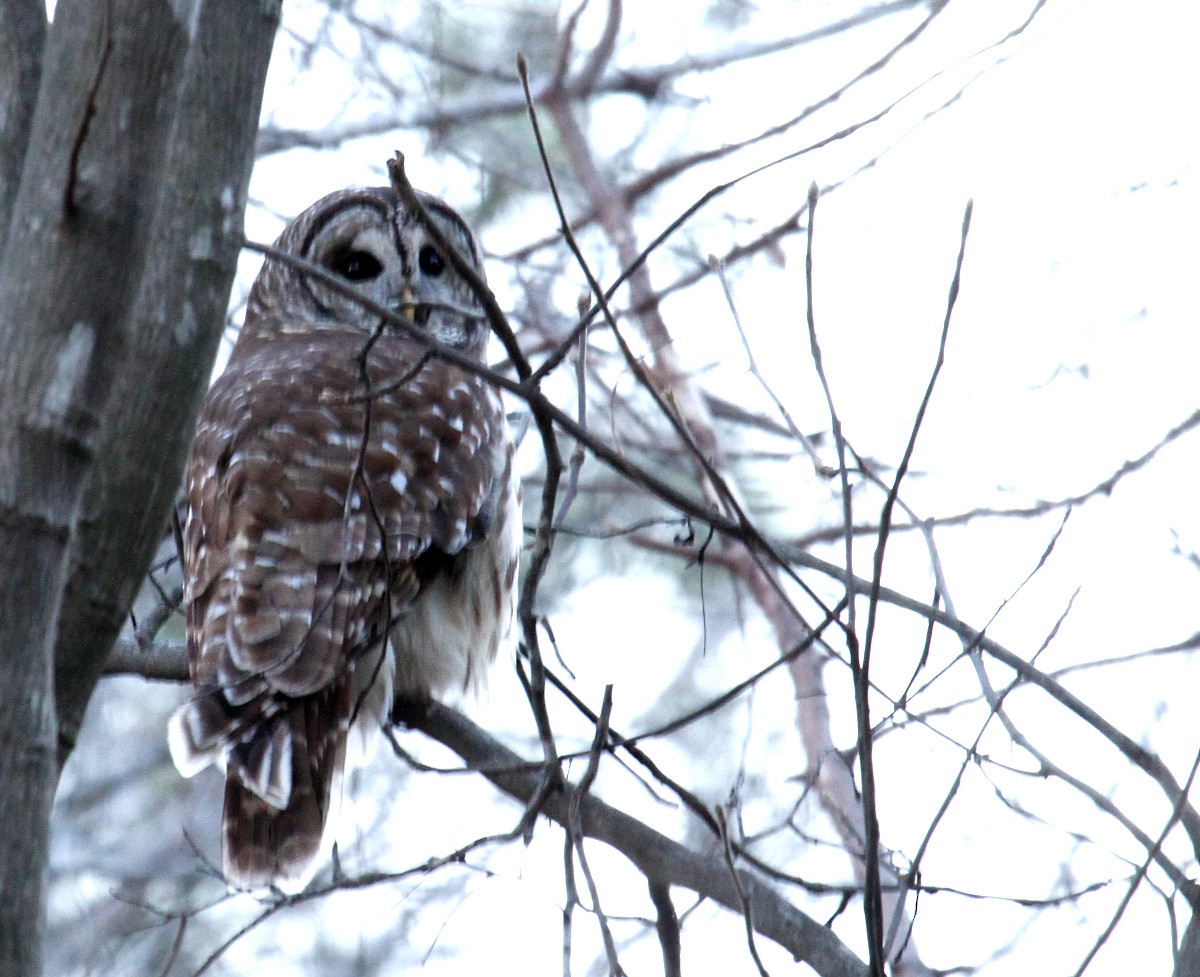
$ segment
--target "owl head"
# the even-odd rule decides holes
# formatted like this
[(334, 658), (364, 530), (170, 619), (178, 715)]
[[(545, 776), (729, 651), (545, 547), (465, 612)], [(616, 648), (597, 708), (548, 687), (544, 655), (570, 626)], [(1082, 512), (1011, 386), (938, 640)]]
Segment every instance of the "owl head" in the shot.
[[(293, 219), (277, 240), (276, 247), (321, 266), (373, 301), (402, 314), (433, 339), (482, 358), (488, 339), (487, 320), (471, 286), (459, 276), (419, 219), (390, 186), (331, 192)], [(380, 328), (380, 317), (325, 283), (278, 258), (268, 257), (250, 292), (242, 340), (264, 340), (275, 334), (320, 331), (359, 332), (369, 336)], [(482, 278), (484, 274), (479, 249), (468, 226), (454, 210), (433, 195), (418, 193), (421, 203), (447, 241)]]

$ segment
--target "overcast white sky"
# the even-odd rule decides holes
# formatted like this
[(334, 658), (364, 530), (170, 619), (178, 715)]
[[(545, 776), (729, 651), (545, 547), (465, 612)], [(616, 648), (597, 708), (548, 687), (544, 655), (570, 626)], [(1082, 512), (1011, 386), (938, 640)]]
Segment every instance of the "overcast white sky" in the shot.
[[(747, 153), (662, 193), (656, 214), (663, 223), (710, 185), (861, 118), (946, 68), (876, 127), (750, 180), (721, 204), (766, 224), (799, 207), (810, 183), (834, 184), (880, 153), (878, 164), (821, 200), (816, 220), (815, 307), (826, 366), (847, 435), (863, 454), (896, 463), (934, 360), (965, 203), (974, 199), (974, 217), (945, 366), (918, 448), (906, 498), (925, 517), (985, 505), (1020, 505), (1084, 492), (1195, 411), (1200, 351), (1196, 93), (1200, 91), (1197, 15), (1189, 4), (1051, 1), (1026, 35), (997, 52), (971, 56), (1021, 22), (1032, 3), (958, 0), (930, 33), (880, 76), (757, 157)], [(1049, 564), (996, 620), (988, 633), (1025, 654), (1038, 648), (1078, 587), (1079, 598), (1041, 664), (1049, 669), (1166, 644), (1196, 632), (1198, 571), (1171, 549), (1200, 550), (1195, 433), (1166, 448), (1154, 465), (1074, 514)], [(653, 138), (661, 145), (706, 131), (734, 139), (793, 113), (900, 35), (895, 21), (719, 77), (694, 77), (681, 91), (700, 100), (691, 115)], [(829, 426), (804, 335), (803, 238), (788, 241), (783, 266), (762, 263), (734, 274), (735, 301), (768, 377), (806, 431)], [(993, 523), (937, 535), (948, 581), (960, 617), (986, 623), (1033, 568), (1058, 524), (1054, 519), (1030, 524)], [(1078, 684), (1109, 719), (1164, 753), (1182, 779), (1197, 746), (1188, 663), (1168, 661)], [(644, 653), (626, 660), (615, 651), (685, 626), (665, 611), (651, 621), (613, 622), (612, 604), (646, 596), (646, 579), (608, 580), (586, 590), (554, 624), (566, 647), (602, 635), (605, 651), (579, 664), (584, 689), (616, 680), (618, 701), (635, 714), (648, 673)], [(1003, 834), (973, 821), (968, 802), (942, 857), (931, 855), (926, 875), (983, 891), (1025, 894), (1057, 870), (1061, 851), (1037, 834)], [(251, 194), (284, 215), (345, 182), (380, 182), (387, 146), (355, 143), (336, 157), (299, 153), (267, 161), (257, 172)], [(667, 306), (673, 321), (697, 324), (676, 334), (681, 355), (734, 395), (754, 397), (740, 348), (714, 281)], [(932, 966), (982, 961), (1009, 936), (1006, 905), (936, 903), (923, 905), (916, 936)], [(1120, 894), (1114, 891), (1077, 911), (1051, 915), (986, 971), (990, 974), (1071, 973)], [(1137, 817), (1161, 809), (1143, 780), (1107, 768), (1112, 755), (1062, 724), (1061, 713), (1029, 705), (1022, 721)], [(715, 42), (692, 5), (629, 5), (630, 60), (653, 53), (653, 61), (704, 51)], [(1169, 944), (1161, 904), (1139, 900), (1091, 973), (1166, 973)], [(465, 929), (514, 906), (528, 946), (542, 946), (554, 967), (556, 918), (551, 906), (515, 883), (482, 888), (449, 926)], [(885, 798), (909, 791), (940, 798), (951, 765), (912, 769), (911, 755), (884, 751), (880, 779)], [(465, 174), (405, 145), (413, 178), (461, 205), (470, 202)], [(884, 842), (911, 855), (929, 817), (925, 805), (894, 803), (884, 809)], [(888, 581), (919, 596), (931, 587), (923, 550), (913, 541), (896, 541)], [(830, 18), (840, 5), (763, 4), (753, 23), (763, 37), (794, 31), (797, 17)], [(322, 77), (300, 90), (279, 82), (267, 96), (283, 123), (312, 118)], [(617, 147), (643, 124), (636, 102), (617, 99), (597, 111)], [(691, 945), (698, 961), (726, 951), (733, 968), (749, 963), (719, 926)], [(693, 230), (703, 248), (726, 250), (730, 226), (701, 219)], [(794, 489), (833, 515), (833, 502), (798, 464)], [(922, 125), (919, 120), (1000, 55), (1006, 59), (976, 80), (957, 103)], [(514, 701), (501, 687), (476, 712), (499, 725)], [(1053, 793), (1038, 798), (1039, 813), (1051, 821), (1073, 803)], [(1080, 872), (1114, 873), (1114, 864), (1085, 851)], [(273, 237), (278, 222), (251, 212), (251, 235)], [(537, 876), (535, 857), (513, 855), (513, 875)], [(851, 712), (834, 710), (843, 744), (852, 741)], [(548, 210), (522, 218), (545, 221), (540, 233), (554, 229)], [(830, 690), (849, 696), (844, 681), (833, 675)], [(1082, 825), (1063, 815), (1053, 832)], [(498, 250), (502, 227), (484, 241)]]

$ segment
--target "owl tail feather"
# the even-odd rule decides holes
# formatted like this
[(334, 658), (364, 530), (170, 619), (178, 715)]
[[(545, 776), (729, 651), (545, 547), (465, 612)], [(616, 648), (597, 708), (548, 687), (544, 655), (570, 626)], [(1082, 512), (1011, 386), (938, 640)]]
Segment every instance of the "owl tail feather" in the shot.
[(261, 722), (250, 737), (232, 747), (228, 754), (223, 825), (223, 870), (228, 883), (241, 890), (274, 886), (287, 893), (301, 892), (315, 874), (336, 818), (335, 805), (340, 795), (346, 745), (347, 683), (343, 681), (312, 695), (287, 701), (284, 707)]
[(190, 778), (213, 763), (223, 764), (228, 745), (247, 738), (278, 704), (262, 694), (242, 706), (232, 706), (219, 686), (205, 689), (175, 710), (168, 723), (168, 745), (174, 763), (181, 775)]

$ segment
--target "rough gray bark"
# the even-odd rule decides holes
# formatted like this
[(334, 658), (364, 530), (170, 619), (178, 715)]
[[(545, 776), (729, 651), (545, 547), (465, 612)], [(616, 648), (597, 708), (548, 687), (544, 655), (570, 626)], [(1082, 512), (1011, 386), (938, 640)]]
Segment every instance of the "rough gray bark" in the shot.
[[(46, 41), (42, 72), (0, 272), (0, 651), (0, 823), (21, 825), (0, 853), (0, 971), (8, 977), (39, 975), (48, 821), (57, 773), (57, 726), (53, 656), (57, 646), (64, 662), (58, 682), (71, 718), (81, 714), (115, 631), (105, 630), (124, 615), (151, 557), (144, 541), (160, 533), (178, 479), (186, 427), (207, 379), (232, 276), (261, 93), (280, 0), (173, 0), (61, 0)], [(72, 567), (105, 578), (83, 587)], [(71, 628), (71, 641), (58, 642), (59, 628)]]
[(42, 57), (47, 25), (43, 0), (3, 0), (0, 4), (0, 255), (4, 249), (8, 226), (24, 160), (42, 66)]
[(125, 325), (129, 346), (127, 361), (138, 364), (137, 374), (154, 381), (130, 383), (106, 410), (99, 455), (105, 462), (90, 481), (81, 504), (55, 653), (60, 760), (66, 757), (108, 653), (166, 527), (165, 518), (178, 490), (181, 471), (222, 331), (231, 280), (242, 238), (241, 227), (266, 65), (277, 21), (277, 3), (255, 17), (244, 0), (208, 0), (202, 7), (181, 77), (153, 223), (153, 245), (147, 252), (137, 292)]

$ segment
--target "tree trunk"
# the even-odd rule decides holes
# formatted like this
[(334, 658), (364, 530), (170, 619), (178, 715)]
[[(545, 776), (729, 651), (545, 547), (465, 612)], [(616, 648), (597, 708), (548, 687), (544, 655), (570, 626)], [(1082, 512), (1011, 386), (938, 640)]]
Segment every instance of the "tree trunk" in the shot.
[(127, 360), (154, 383), (133, 382), (108, 404), (99, 454), (104, 463), (89, 482), (80, 508), (55, 655), (60, 759), (65, 760), (103, 665), (163, 534), (224, 325), (231, 282), (242, 240), (242, 219), (257, 130), (263, 80), (279, 11), (273, 3), (271, 15), (247, 16), (245, 0), (209, 0), (203, 6), (180, 81), (173, 126), (162, 171), (153, 228), (153, 247), (145, 256), (139, 287), (125, 326), (129, 344)]
[[(104, 657), (142, 577), (176, 489), (187, 432), (210, 371), (234, 268), (260, 98), (280, 2), (235, 0), (61, 0), (49, 33), (21, 180), (13, 197), (0, 278), (0, 672), (0, 823), (21, 825), (0, 854), (0, 973), (17, 977), (39, 975), (48, 823), (57, 770), (54, 650), (62, 657), (57, 683), (70, 725), (81, 715)], [(83, 572), (98, 578), (82, 586)]]

